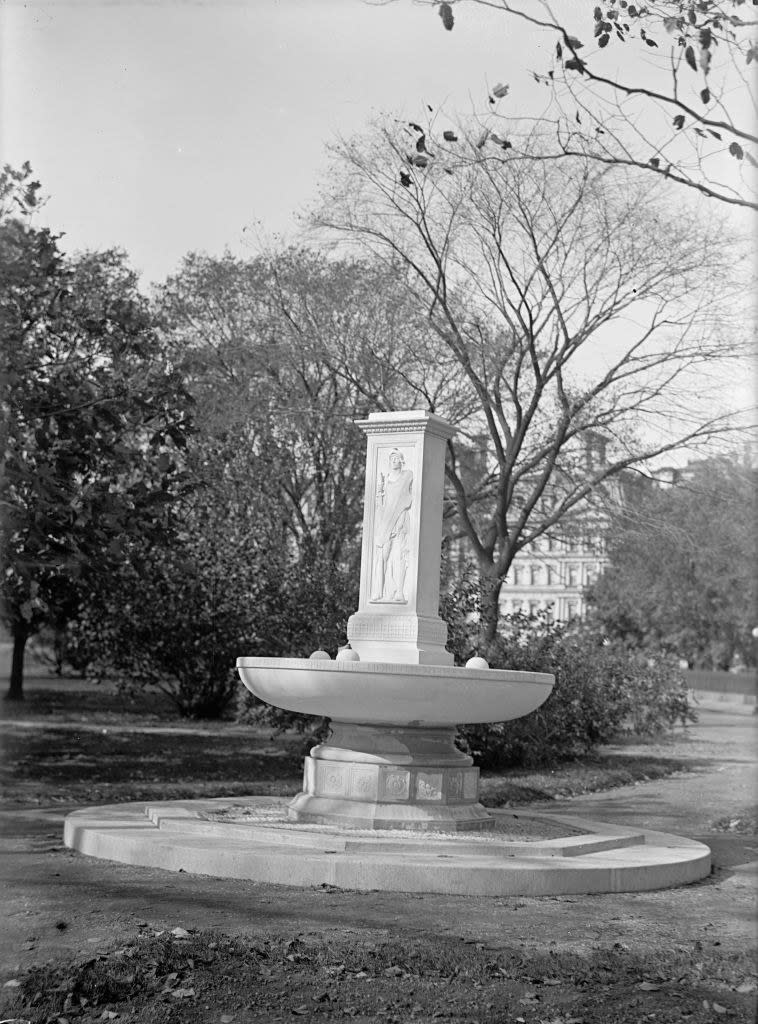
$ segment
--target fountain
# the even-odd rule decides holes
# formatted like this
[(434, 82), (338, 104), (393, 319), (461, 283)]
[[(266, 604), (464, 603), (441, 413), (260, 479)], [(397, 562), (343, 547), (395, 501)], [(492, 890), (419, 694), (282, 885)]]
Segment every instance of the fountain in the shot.
[(453, 667), (453, 656), (446, 650), (447, 626), (438, 615), (445, 445), (454, 432), (448, 423), (434, 414), (419, 411), (373, 414), (358, 424), (368, 436), (359, 607), (346, 626), (349, 646), (333, 661), (322, 651), (308, 659), (238, 658), (237, 666), (244, 685), (263, 701), (288, 710), (330, 717), (330, 737), (306, 757), (303, 790), (288, 807), (290, 820), (351, 827), (449, 831), (483, 829), (492, 825), (493, 819), (478, 802), (478, 770), (453, 742), (458, 724), (512, 720), (532, 712), (547, 699), (555, 682), (551, 675), (489, 669), (483, 659), (475, 658), (464, 668)]
[(433, 413), (410, 411), (371, 415), (359, 424), (368, 437), (359, 606), (347, 625), (348, 645), (333, 659), (322, 650), (306, 658), (239, 657), (237, 667), (245, 686), (262, 700), (288, 710), (330, 718), (329, 735), (305, 757), (303, 788), (293, 799), (255, 797), (179, 800), (85, 808), (66, 816), (63, 842), (84, 854), (137, 865), (300, 886), (331, 885), (345, 888), (472, 895), (536, 895), (645, 890), (690, 883), (710, 874), (710, 849), (699, 842), (658, 832), (604, 824), (549, 811), (487, 811), (478, 800), (478, 770), (453, 741), (457, 724), (505, 721), (529, 714), (547, 699), (555, 683), (552, 675), (491, 669), (480, 656), (457, 668), (446, 648), (447, 627), (438, 614), (444, 456), (453, 427)]

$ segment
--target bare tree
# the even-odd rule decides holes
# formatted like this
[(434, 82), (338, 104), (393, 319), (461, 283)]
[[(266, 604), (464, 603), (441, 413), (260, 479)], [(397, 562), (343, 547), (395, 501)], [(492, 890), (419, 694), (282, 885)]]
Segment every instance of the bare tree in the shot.
[[(406, 286), (444, 348), (458, 363), (457, 402), (465, 393), (474, 411), (464, 416), (453, 410), (461, 441), (449, 444), (447, 475), (460, 525), (477, 559), (483, 590), (482, 645), (486, 649), (495, 637), (500, 591), (516, 552), (578, 510), (591, 494), (620, 473), (679, 447), (703, 443), (730, 428), (726, 415), (700, 406), (694, 373), (738, 352), (735, 323), (740, 286), (735, 241), (726, 238), (717, 223), (667, 214), (668, 202), (637, 175), (611, 175), (585, 159), (559, 163), (490, 161), (472, 142), (457, 174), (447, 174), (441, 165), (414, 166), (416, 131), (385, 120), (366, 135), (333, 146), (335, 167), (314, 224), (401, 271)], [(601, 440), (603, 458), (588, 458)], [(470, 472), (478, 454), (481, 473)]]
[[(638, 167), (733, 206), (756, 209), (756, 172), (758, 157), (756, 78), (753, 65), (758, 62), (758, 42), (755, 31), (758, 22), (747, 0), (651, 0), (638, 4), (622, 0), (608, 0), (601, 4), (561, 4), (559, 0), (460, 0), (453, 4), (430, 1), (441, 15), (444, 27), (452, 31), (457, 18), (463, 21), (467, 2), (502, 14), (505, 30), (518, 30), (519, 21), (541, 29), (554, 40), (551, 61), (531, 71), (535, 80), (550, 89), (551, 103), (538, 121), (547, 144), (540, 154), (543, 159), (558, 159), (581, 155), (608, 165)], [(520, 121), (506, 115), (517, 95), (508, 96), (508, 85), (497, 83), (490, 92), (484, 126), (496, 135), (504, 133), (512, 156), (519, 153)], [(441, 135), (433, 138), (435, 154), (444, 158), (452, 148)]]

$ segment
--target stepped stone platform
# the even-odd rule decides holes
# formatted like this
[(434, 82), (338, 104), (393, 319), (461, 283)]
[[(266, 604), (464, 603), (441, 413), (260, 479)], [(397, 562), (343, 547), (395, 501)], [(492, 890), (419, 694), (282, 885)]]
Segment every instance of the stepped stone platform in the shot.
[(66, 816), (64, 836), (65, 845), (87, 855), (134, 865), (303, 887), (329, 885), (346, 889), (501, 896), (512, 895), (557, 895), (654, 890), (695, 882), (711, 873), (711, 850), (702, 843), (665, 833), (610, 825), (541, 810), (491, 811), (493, 825), (483, 832), (410, 832), (400, 829), (350, 829), (290, 821), (285, 798), (255, 797), (121, 804), (81, 809)]

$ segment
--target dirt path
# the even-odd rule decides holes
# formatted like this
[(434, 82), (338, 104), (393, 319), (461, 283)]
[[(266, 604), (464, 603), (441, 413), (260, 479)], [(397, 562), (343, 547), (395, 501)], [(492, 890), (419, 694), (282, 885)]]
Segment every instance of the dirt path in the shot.
[[(700, 711), (700, 722), (689, 729), (691, 737), (686, 749), (677, 751), (678, 756), (696, 763), (694, 774), (679, 775), (649, 783), (618, 787), (611, 791), (588, 794), (555, 804), (573, 813), (617, 824), (651, 828), (701, 839), (713, 846), (732, 844), (740, 850), (738, 854), (758, 862), (758, 840), (755, 836), (739, 838), (740, 823), (755, 817), (758, 800), (758, 718), (750, 709), (713, 704)], [(729, 821), (736, 822), (732, 835), (727, 831), (714, 835), (714, 823), (723, 822), (721, 829), (728, 830)], [(716, 854), (717, 866), (725, 867), (723, 856)]]

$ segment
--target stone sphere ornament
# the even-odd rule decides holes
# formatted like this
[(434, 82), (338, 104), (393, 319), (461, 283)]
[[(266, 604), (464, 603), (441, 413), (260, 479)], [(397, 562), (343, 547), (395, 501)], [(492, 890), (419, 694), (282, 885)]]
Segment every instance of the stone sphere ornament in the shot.
[(357, 651), (348, 646), (341, 649), (337, 654), (336, 661), (356, 662), (360, 661), (360, 656)]
[(469, 669), (489, 669), (489, 664), (482, 656), (472, 656), (466, 663), (465, 667)]
[(309, 660), (331, 660), (329, 653), (321, 649), (315, 651), (309, 656)]

